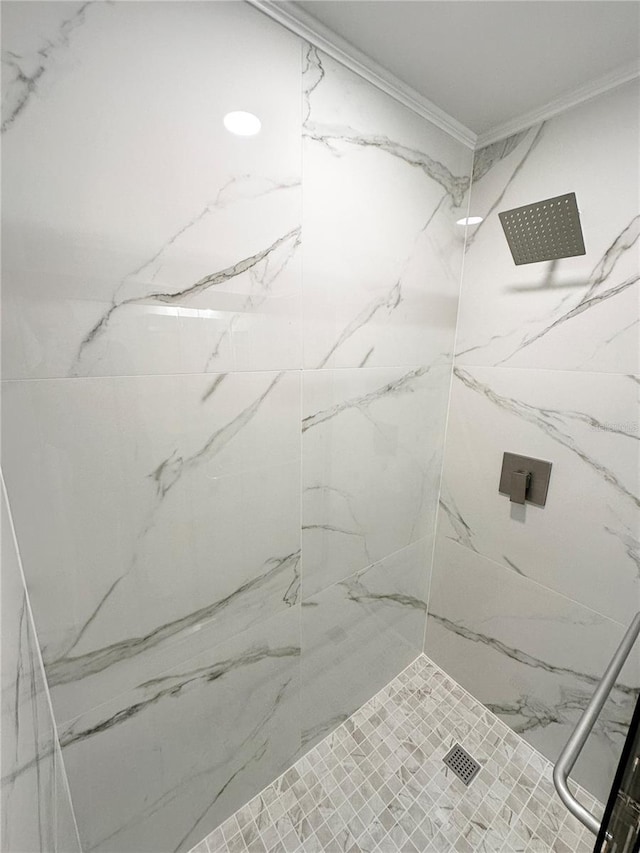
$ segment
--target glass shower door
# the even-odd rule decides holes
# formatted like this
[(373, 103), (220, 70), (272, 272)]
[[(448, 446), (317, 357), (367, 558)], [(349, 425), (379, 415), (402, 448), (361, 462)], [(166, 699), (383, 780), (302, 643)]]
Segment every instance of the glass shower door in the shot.
[(638, 853), (640, 849), (640, 696), (637, 703), (602, 822), (601, 828), (594, 849), (594, 853)]

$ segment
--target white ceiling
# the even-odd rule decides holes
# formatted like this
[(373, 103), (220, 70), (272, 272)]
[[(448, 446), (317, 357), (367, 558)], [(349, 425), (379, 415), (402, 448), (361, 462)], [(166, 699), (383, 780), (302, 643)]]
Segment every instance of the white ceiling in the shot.
[(291, 4), (308, 13), (475, 133), (484, 135), (505, 124), (637, 60), (640, 55), (640, 3), (635, 0), (410, 0), (313, 0)]

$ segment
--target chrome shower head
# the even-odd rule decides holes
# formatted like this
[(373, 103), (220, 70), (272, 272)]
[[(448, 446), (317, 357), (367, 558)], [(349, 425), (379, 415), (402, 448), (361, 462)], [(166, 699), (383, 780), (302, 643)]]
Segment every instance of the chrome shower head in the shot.
[(516, 208), (500, 213), (499, 217), (515, 264), (520, 265), (586, 254), (575, 192), (564, 195), (546, 199), (537, 203)]

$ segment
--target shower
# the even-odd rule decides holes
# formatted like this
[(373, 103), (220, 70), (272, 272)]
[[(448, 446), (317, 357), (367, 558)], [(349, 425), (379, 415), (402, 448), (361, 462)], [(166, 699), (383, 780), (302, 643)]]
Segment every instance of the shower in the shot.
[(4, 0), (2, 15), (2, 708), (0, 853), (471, 853), (592, 853), (624, 750), (640, 687), (640, 649), (635, 643), (613, 682), (565, 784), (593, 822), (576, 819), (553, 786), (553, 770), (583, 717), (640, 606), (639, 376), (640, 6), (615, 0), (358, 2), (238, 0), (126, 3)]

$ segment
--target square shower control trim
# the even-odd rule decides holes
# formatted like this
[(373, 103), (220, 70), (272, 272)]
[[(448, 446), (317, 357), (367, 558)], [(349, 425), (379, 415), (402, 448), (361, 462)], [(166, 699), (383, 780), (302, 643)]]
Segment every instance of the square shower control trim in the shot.
[(513, 503), (531, 503), (538, 506), (544, 506), (546, 502), (552, 463), (546, 461), (507, 452), (504, 453), (499, 486), (499, 492), (508, 495)]

